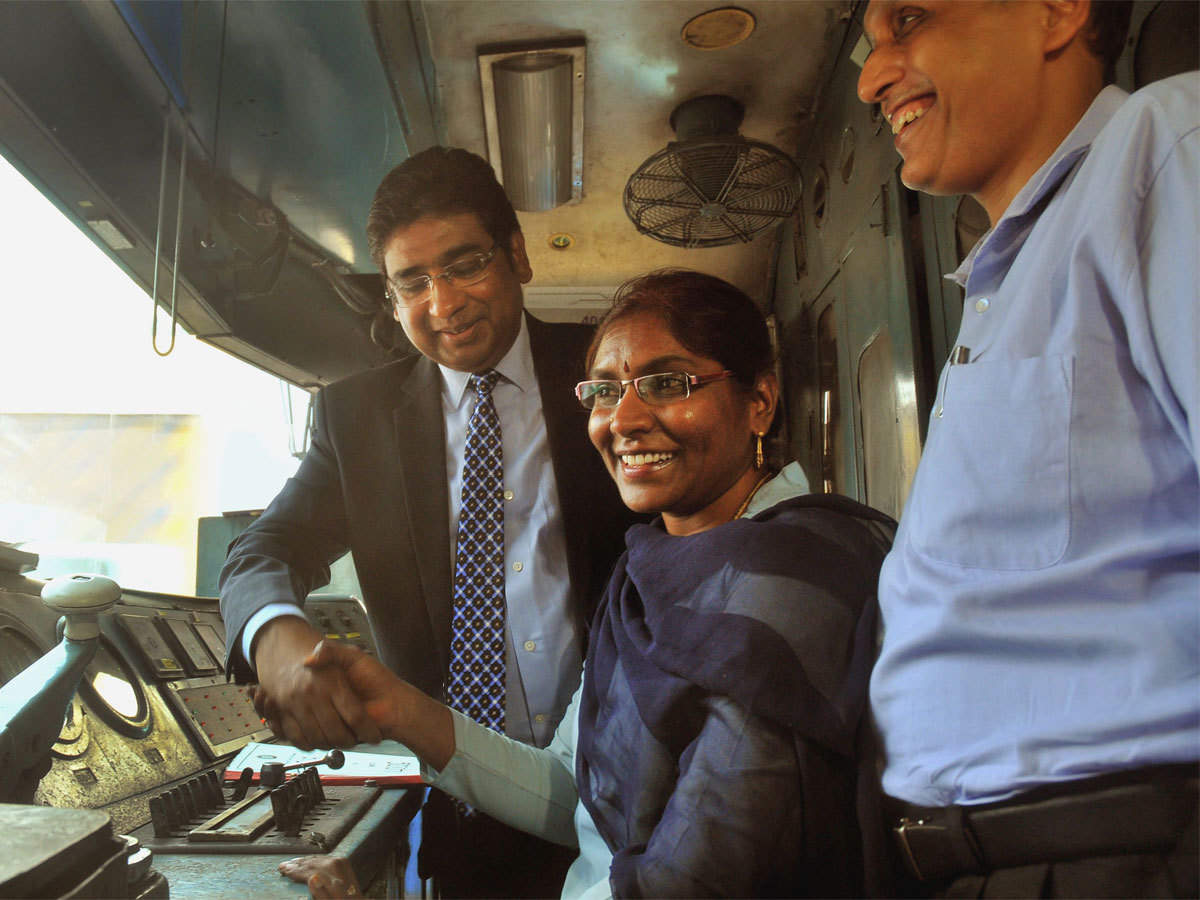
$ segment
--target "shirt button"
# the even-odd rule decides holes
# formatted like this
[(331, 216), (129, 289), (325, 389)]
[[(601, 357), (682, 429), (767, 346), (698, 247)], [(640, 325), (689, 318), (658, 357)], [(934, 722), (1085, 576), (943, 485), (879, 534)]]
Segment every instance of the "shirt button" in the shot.
[(535, 641), (527, 640), (523, 645), (525, 650), (531, 652), (535, 651), (537, 646)]
[(524, 567), (523, 563), (519, 561), (513, 563), (512, 567), (515, 572), (522, 572)]
[(503, 494), (503, 498), (507, 501), (511, 501), (514, 497), (514, 492), (511, 490), (504, 490)]
[(987, 311), (990, 305), (990, 300), (984, 296), (975, 301), (975, 309), (977, 313), (982, 314)]
[(535, 722), (540, 723), (545, 722), (547, 718), (545, 714), (536, 714), (534, 717)]

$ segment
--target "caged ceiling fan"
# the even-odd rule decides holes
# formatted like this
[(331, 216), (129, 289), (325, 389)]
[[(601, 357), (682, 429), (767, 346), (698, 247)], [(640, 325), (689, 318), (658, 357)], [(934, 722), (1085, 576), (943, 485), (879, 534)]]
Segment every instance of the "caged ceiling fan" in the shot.
[(775, 146), (743, 137), (737, 132), (745, 113), (741, 102), (725, 95), (705, 95), (682, 102), (672, 113), (669, 122), (679, 139), (646, 160), (627, 181), (624, 192), (624, 210), (640, 232), (665, 243), (688, 248), (710, 247), (751, 241), (757, 233), (791, 216), (799, 200), (800, 174), (792, 158)]

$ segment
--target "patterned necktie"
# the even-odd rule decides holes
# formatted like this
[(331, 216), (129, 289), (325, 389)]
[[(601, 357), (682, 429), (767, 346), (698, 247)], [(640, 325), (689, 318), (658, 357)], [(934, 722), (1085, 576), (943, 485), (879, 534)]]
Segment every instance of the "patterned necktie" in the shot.
[(477, 395), (466, 438), (454, 578), (450, 670), (446, 693), (448, 705), (486, 726), (503, 733), (505, 725), (505, 606), (501, 428), (491, 395), (500, 375), (494, 371), (471, 376), (470, 382)]

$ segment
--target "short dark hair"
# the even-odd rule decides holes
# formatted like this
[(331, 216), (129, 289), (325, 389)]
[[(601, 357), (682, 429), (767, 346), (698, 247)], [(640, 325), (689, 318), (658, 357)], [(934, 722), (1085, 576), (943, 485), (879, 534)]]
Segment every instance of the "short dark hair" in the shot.
[(416, 154), (392, 169), (378, 186), (367, 219), (366, 231), (371, 258), (386, 277), (383, 256), (385, 243), (397, 228), (409, 225), (424, 217), (443, 217), (463, 212), (476, 214), (489, 235), (507, 251), (513, 234), (521, 229), (515, 211), (489, 163), (478, 155), (462, 149), (435, 146)]
[(1133, 4), (1132, 0), (1093, 0), (1088, 23), (1086, 36), (1088, 48), (1103, 63), (1105, 84), (1115, 82), (1116, 63), (1123, 51), (1130, 24)]
[[(379, 184), (367, 217), (366, 230), (370, 255), (385, 280), (387, 275), (383, 257), (386, 243), (397, 228), (406, 227), (425, 217), (439, 218), (463, 212), (476, 214), (485, 229), (506, 254), (510, 251), (512, 237), (520, 228), (515, 211), (489, 163), (478, 155), (462, 149), (435, 146), (414, 155), (392, 169)], [(395, 350), (404, 343), (400, 337), (385, 290), (381, 290), (370, 328), (372, 340), (387, 350)]]
[(773, 371), (774, 353), (765, 318), (756, 303), (737, 287), (717, 277), (696, 271), (681, 269), (662, 269), (631, 279), (618, 288), (611, 308), (598, 324), (586, 357), (586, 367), (590, 371), (601, 341), (614, 322), (637, 313), (649, 313), (661, 317), (676, 340), (692, 353), (715, 360), (733, 373), (736, 380), (746, 388), (753, 387), (758, 377)]

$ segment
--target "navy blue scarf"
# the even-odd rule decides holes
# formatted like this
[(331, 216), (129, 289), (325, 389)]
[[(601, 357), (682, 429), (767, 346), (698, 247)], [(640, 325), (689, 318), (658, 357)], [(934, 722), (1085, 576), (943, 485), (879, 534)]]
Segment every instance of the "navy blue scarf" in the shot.
[(628, 759), (630, 748), (605, 745), (637, 733), (641, 728), (612, 728), (611, 715), (637, 715), (641, 724), (677, 760), (705, 714), (700, 700), (706, 692), (730, 697), (746, 708), (839, 755), (851, 757), (875, 651), (875, 591), (879, 565), (889, 545), (894, 523), (886, 516), (841, 496), (809, 495), (784, 501), (750, 519), (740, 519), (695, 535), (674, 537), (658, 524), (632, 526), (626, 534), (627, 552), (619, 559), (593, 624), (581, 703), (576, 761), (579, 795), (613, 853), (647, 839), (673, 789), (669, 764), (656, 766), (661, 784), (645, 784), (646, 773), (610, 773), (607, 784), (617, 783), (598, 805), (589, 772), (612, 767), (610, 760)]

